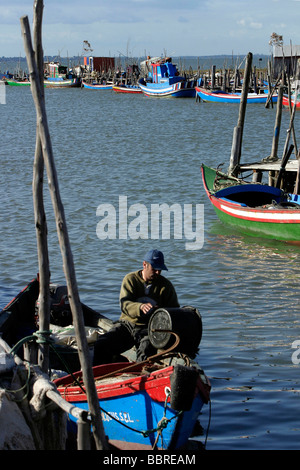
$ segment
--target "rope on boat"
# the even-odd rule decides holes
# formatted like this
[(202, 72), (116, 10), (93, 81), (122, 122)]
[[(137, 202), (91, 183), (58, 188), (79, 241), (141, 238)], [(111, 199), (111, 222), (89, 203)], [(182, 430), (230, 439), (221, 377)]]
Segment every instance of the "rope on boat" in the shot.
[(163, 430), (167, 428), (168, 424), (174, 419), (181, 415), (182, 411), (177, 412), (175, 415), (170, 418), (166, 418), (167, 405), (167, 401), (171, 392), (168, 392), (164, 404), (164, 409), (163, 416), (158, 423), (156, 428), (151, 429), (147, 430), (139, 430), (130, 426), (120, 421), (113, 416), (102, 408), (99, 409), (112, 419), (128, 429), (134, 432), (140, 433), (144, 438), (146, 438), (153, 434), (157, 432), (156, 438), (152, 448), (154, 449), (157, 447), (157, 443), (160, 436), (162, 440), (162, 434)]
[(34, 340), (37, 343), (42, 344), (49, 343), (49, 344), (53, 343), (53, 341), (50, 337), (52, 331), (41, 330), (35, 332), (31, 335), (23, 338), (17, 343), (15, 344), (11, 350), (11, 354), (15, 354), (23, 344)]
[[(18, 389), (10, 389), (4, 388), (5, 392), (11, 396), (12, 398), (13, 396), (13, 401), (17, 403), (21, 403), (23, 401), (27, 398), (28, 398), (29, 390), (29, 383), (31, 375), (31, 372), (29, 367), (27, 370), (28, 372), (26, 380), (23, 386)], [(17, 399), (14, 395), (26, 389), (26, 391), (21, 399)]]
[[(118, 420), (107, 411), (100, 407), (100, 410), (108, 416), (123, 426), (134, 432), (140, 433), (145, 438), (149, 437), (152, 434), (158, 432), (153, 445), (153, 449), (156, 449), (159, 438), (163, 439), (163, 430), (167, 428), (168, 424), (174, 419), (181, 415), (184, 411), (178, 411), (175, 415), (170, 418), (166, 418), (167, 402), (170, 395), (170, 391), (168, 391), (164, 404), (164, 411), (163, 416), (155, 428), (147, 430), (138, 430)], [(31, 341), (35, 341), (39, 343), (48, 343), (60, 359), (74, 380), (74, 381), (81, 389), (85, 394), (86, 392), (82, 385), (74, 375), (56, 349), (53, 345), (54, 341), (49, 337), (52, 331), (38, 331), (29, 336), (22, 338), (11, 350), (11, 354), (15, 354), (20, 347), (27, 342)], [(30, 368), (28, 368), (28, 376), (25, 385), (17, 390), (6, 390), (12, 395), (27, 388), (27, 391), (22, 399), (17, 401), (14, 396), (14, 402), (23, 401), (28, 395), (30, 375)], [(150, 358), (143, 362), (148, 362), (159, 357), (166, 356), (177, 346), (178, 337), (176, 343), (169, 349)], [(204, 447), (205, 449), (208, 436), (209, 424), (207, 430)], [(209, 400), (210, 409), (209, 418), (209, 422), (210, 424), (211, 412), (211, 401)], [(174, 333), (176, 337), (179, 336)]]
[[(140, 433), (145, 439), (154, 433), (158, 433), (154, 443), (153, 448), (157, 446), (158, 439), (162, 436), (163, 431), (173, 419), (177, 418), (183, 411), (178, 411), (175, 415), (170, 418), (166, 418), (167, 402), (170, 395), (170, 391), (168, 391), (165, 399), (163, 416), (155, 428), (147, 430), (139, 430), (121, 422), (100, 406), (100, 410), (109, 417), (128, 429), (134, 432)], [(48, 343), (56, 353), (67, 368), (68, 369), (67, 365), (63, 359), (58, 353), (56, 349), (53, 345), (54, 341), (49, 337), (52, 331), (37, 331), (31, 335), (23, 338), (11, 349), (11, 354), (15, 354), (18, 349), (24, 344), (31, 341), (35, 341), (38, 343)], [(173, 345), (165, 351), (159, 353), (142, 362), (144, 363), (148, 363), (169, 354), (172, 350), (176, 348), (179, 343), (180, 339), (176, 333), (169, 331), (171, 333), (176, 337), (175, 341)], [(74, 380), (74, 381), (80, 388), (85, 395), (87, 393), (82, 385), (71, 371), (70, 374)], [(122, 371), (131, 369), (132, 364), (124, 369), (121, 369)], [(29, 375), (28, 379), (23, 388), (28, 385), (29, 379)], [(159, 330), (163, 332), (168, 330)], [(115, 375), (118, 371), (114, 371)], [(111, 374), (107, 374), (108, 377)]]

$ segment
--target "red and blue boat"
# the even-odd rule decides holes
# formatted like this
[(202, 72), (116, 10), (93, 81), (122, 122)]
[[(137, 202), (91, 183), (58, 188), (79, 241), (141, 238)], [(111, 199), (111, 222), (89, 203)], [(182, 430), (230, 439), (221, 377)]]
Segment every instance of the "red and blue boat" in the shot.
[[(200, 313), (192, 307), (184, 307), (180, 309), (157, 309), (152, 315), (149, 322), (149, 336), (156, 349), (160, 352), (143, 362), (135, 362), (136, 356), (134, 350), (127, 351), (114, 362), (93, 367), (96, 389), (100, 405), (105, 433), (112, 447), (118, 449), (150, 450), (155, 449), (186, 449), (203, 407), (210, 402), (210, 383), (202, 369), (195, 359), (202, 336), (202, 323)], [(50, 328), (51, 332), (50, 368), (61, 371), (63, 366), (63, 377), (57, 378), (54, 382), (62, 398), (77, 408), (88, 410), (87, 398), (84, 387), (72, 321), (66, 286), (50, 284)], [(38, 329), (39, 283), (38, 278), (32, 280), (21, 292), (0, 311), (0, 334), (10, 347), (16, 348), (26, 339), (33, 341), (33, 336)], [(84, 322), (88, 330), (90, 348), (93, 348), (94, 336), (109, 330), (113, 325), (112, 321), (82, 303)], [(70, 442), (74, 442), (77, 436), (77, 421), (70, 413), (67, 430)]]
[(278, 188), (258, 183), (248, 183), (236, 178), (233, 178), (215, 169), (202, 164), (202, 177), (205, 190), (208, 197), (213, 206), (216, 213), (220, 220), (225, 224), (230, 226), (246, 235), (282, 241), (294, 244), (300, 245), (300, 200), (299, 195), (289, 194)]
[[(122, 450), (150, 450), (157, 449), (164, 450), (171, 449), (175, 450), (188, 448), (189, 440), (204, 404), (210, 401), (210, 384), (202, 370), (177, 364), (168, 366), (150, 363), (146, 364), (142, 363), (117, 363), (97, 366), (93, 368), (105, 434), (108, 436), (109, 444), (114, 448)], [(81, 383), (77, 384), (74, 379), (81, 381), (81, 372), (57, 379), (55, 383), (62, 397), (67, 401), (78, 408), (88, 410), (87, 398)], [(77, 431), (76, 419), (70, 415), (69, 432), (76, 435)]]
[[(195, 88), (197, 96), (204, 102), (227, 103), (233, 103), (240, 104), (241, 100), (241, 93), (230, 93), (219, 91), (213, 91), (196, 86)], [(248, 93), (247, 100), (247, 104), (267, 103), (268, 97), (268, 93), (262, 92), (264, 93)], [(273, 102), (277, 102), (278, 95), (274, 94), (272, 97)]]
[(176, 65), (172, 63), (172, 58), (158, 59), (153, 60), (149, 58), (142, 67), (148, 71), (148, 76), (139, 80), (139, 85), (142, 91), (146, 96), (159, 97), (195, 97), (196, 95), (195, 86), (197, 82), (193, 79), (189, 79), (179, 75)]
[[(117, 449), (128, 450), (177, 450), (188, 449), (189, 439), (193, 432), (202, 409), (210, 400), (210, 383), (200, 365), (194, 360), (202, 335), (202, 320), (199, 312), (191, 306), (180, 309), (156, 309), (149, 320), (148, 333), (151, 343), (160, 352), (140, 363), (130, 360), (126, 362), (106, 364), (95, 366), (93, 370), (105, 434), (108, 436), (109, 444)], [(87, 398), (82, 383), (82, 372), (57, 379), (55, 383), (61, 396), (75, 407), (88, 410)], [(77, 424), (76, 419), (70, 415), (69, 434), (77, 435)], [(127, 359), (136, 357), (134, 351), (124, 353)]]

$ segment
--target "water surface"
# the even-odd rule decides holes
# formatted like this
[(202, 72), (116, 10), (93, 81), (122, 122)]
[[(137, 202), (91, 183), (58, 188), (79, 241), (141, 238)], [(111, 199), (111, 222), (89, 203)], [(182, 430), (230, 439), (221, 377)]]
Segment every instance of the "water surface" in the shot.
[[(204, 330), (198, 359), (212, 382), (212, 410), (207, 449), (299, 449), (299, 366), (292, 363), (292, 342), (300, 339), (299, 308), (300, 248), (242, 236), (223, 226), (217, 219), (203, 189), (200, 172), (201, 162), (213, 166), (223, 163), (223, 170), (228, 168), (233, 133), (238, 117), (238, 106), (197, 103), (192, 99), (153, 99), (142, 96), (119, 95), (111, 91), (99, 92), (83, 89), (54, 90), (46, 89), (47, 112), (61, 195), (64, 205), (80, 294), (82, 301), (114, 319), (119, 317), (118, 295), (123, 276), (129, 271), (140, 268), (143, 256), (150, 247), (157, 247), (164, 252), (169, 271), (166, 275), (175, 284), (181, 305), (194, 305), (201, 312)], [(1, 142), (0, 147), (1, 170), (0, 177), (1, 205), (0, 302), (1, 308), (37, 274), (38, 268), (32, 201), (32, 170), (35, 146), (35, 113), (30, 89), (6, 87), (6, 105), (0, 105)], [(128, 207), (138, 203), (150, 210), (151, 204), (204, 204), (204, 247), (193, 252), (186, 249), (186, 239), (129, 239), (98, 240), (96, 229), (99, 218), (96, 214), (99, 205), (110, 204), (118, 210), (119, 196), (127, 197)], [(264, 105), (252, 105), (247, 108), (243, 145), (242, 162), (258, 161), (271, 153), (276, 108), (265, 110)], [(45, 178), (45, 201), (47, 214), (50, 266), (53, 282), (65, 282), (49, 192)], [(289, 120), (289, 112), (283, 111), (279, 157), (283, 151)], [(206, 428), (210, 413), (206, 406), (201, 417), (201, 424)], [(296, 130), (299, 136), (299, 123), (296, 115)]]

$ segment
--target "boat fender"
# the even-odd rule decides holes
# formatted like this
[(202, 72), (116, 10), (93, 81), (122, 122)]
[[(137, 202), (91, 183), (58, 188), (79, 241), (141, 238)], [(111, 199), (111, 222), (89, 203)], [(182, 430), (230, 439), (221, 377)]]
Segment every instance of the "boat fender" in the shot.
[(170, 378), (171, 391), (170, 404), (171, 408), (177, 411), (186, 411), (190, 410), (194, 399), (198, 376), (199, 375), (197, 370), (193, 368), (177, 364), (174, 366), (174, 370)]

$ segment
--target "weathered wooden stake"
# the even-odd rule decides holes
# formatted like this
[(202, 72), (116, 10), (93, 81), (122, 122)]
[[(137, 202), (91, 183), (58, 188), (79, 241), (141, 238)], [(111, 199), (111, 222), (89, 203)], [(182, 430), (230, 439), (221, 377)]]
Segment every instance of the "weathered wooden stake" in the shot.
[[(37, 123), (35, 158), (33, 168), (33, 181), (32, 185), (33, 191), (33, 198), (37, 244), (39, 271), (39, 330), (41, 338), (38, 351), (38, 363), (44, 372), (48, 374), (49, 368), (49, 344), (41, 339), (49, 332), (50, 324), (50, 295), (49, 291), (50, 275), (49, 261), (47, 239), (47, 227), (46, 218), (43, 201), (43, 181), (44, 165), (40, 135), (38, 121)], [(34, 5), (33, 28), (33, 37), (35, 54), (35, 58), (38, 68), (40, 81), (41, 99), (44, 100), (43, 71), (42, 25), (43, 5), (43, 0), (35, 0)]]
[(278, 97), (276, 113), (276, 119), (274, 129), (273, 141), (272, 143), (271, 158), (274, 159), (278, 158), (278, 145), (280, 133), (281, 122), (282, 112), (282, 108), (283, 92), (284, 90), (282, 86), (280, 86), (278, 92)]
[(58, 235), (63, 261), (63, 265), (66, 278), (69, 297), (78, 348), (78, 352), (82, 370), (84, 384), (86, 389), (87, 399), (92, 418), (92, 425), (96, 448), (100, 450), (103, 450), (108, 448), (103, 426), (93, 373), (89, 354), (89, 350), (85, 332), (82, 308), (78, 292), (73, 259), (67, 229), (63, 205), (61, 201), (50, 136), (44, 100), (41, 97), (41, 87), (40, 80), (32, 46), (29, 22), (27, 16), (23, 16), (20, 20), (31, 85), (31, 89), (37, 114), (37, 119), (43, 154), (44, 162), (46, 167), (51, 197), (54, 210)]
[(211, 89), (213, 90), (215, 87), (215, 80), (216, 66), (213, 65), (211, 69)]
[(283, 157), (281, 162), (281, 166), (278, 174), (275, 186), (276, 188), (280, 188), (281, 184), (281, 181), (284, 174), (286, 165), (292, 152), (293, 152), (294, 146), (292, 145), (291, 144), (289, 148), (286, 152)]
[(239, 111), (238, 123), (234, 130), (230, 162), (228, 173), (232, 176), (237, 176), (239, 163), (240, 163), (242, 143), (244, 122), (247, 103), (247, 100), (252, 63), (252, 53), (249, 52), (246, 60), (242, 91), (241, 100)]

